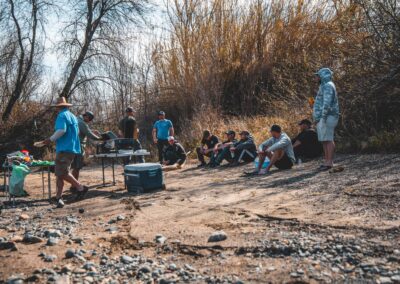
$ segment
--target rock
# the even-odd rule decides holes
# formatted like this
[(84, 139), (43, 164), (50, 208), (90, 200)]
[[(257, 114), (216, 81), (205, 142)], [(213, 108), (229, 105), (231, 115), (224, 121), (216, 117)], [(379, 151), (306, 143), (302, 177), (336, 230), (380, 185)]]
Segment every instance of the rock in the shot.
[(227, 236), (225, 232), (221, 231), (217, 231), (213, 233), (212, 233), (208, 239), (208, 242), (218, 242), (223, 241), (227, 239)]
[(47, 240), (47, 241), (46, 245), (49, 246), (54, 246), (58, 244), (59, 240), (57, 238), (51, 237)]
[(173, 271), (177, 270), (177, 268), (176, 264), (172, 263), (168, 266), (169, 271), (170, 270)]
[(75, 257), (76, 253), (74, 249), (69, 248), (69, 249), (66, 250), (65, 255), (66, 258), (71, 258)]
[(62, 266), (61, 273), (65, 274), (72, 271), (72, 267), (69, 265), (67, 265), (63, 267)]
[(83, 243), (84, 240), (80, 237), (74, 237), (70, 239), (72, 240), (72, 241), (79, 244)]
[(84, 276), (84, 281), (91, 283), (95, 282), (94, 281), (94, 278), (91, 276), (86, 276), (85, 278)]
[(39, 237), (33, 235), (29, 233), (28, 233), (24, 235), (23, 242), (25, 243), (34, 244), (43, 242), (43, 239)]
[(86, 262), (85, 264), (84, 262), (83, 268), (86, 270), (90, 270), (91, 268), (97, 266), (92, 262)]
[(6, 250), (17, 251), (18, 249), (15, 243), (11, 241), (2, 241), (4, 242), (0, 242), (0, 250)]
[(125, 220), (125, 216), (123, 215), (118, 215), (117, 218), (118, 222), (119, 221)]
[(75, 268), (73, 271), (74, 274), (85, 274), (86, 272), (86, 270), (82, 268)]
[(23, 278), (19, 276), (11, 276), (11, 277), (7, 279), (6, 284), (23, 284), (24, 282)]
[(17, 236), (13, 236), (10, 240), (12, 242), (22, 242), (23, 240), (23, 236), (15, 235)]
[(57, 256), (55, 255), (45, 255), (43, 259), (44, 259), (45, 262), (52, 262), (57, 259)]
[(127, 264), (129, 264), (135, 261), (134, 260), (132, 257), (126, 255), (122, 255), (120, 259), (122, 263)]
[(265, 269), (270, 272), (271, 272), (276, 270), (277, 269), (273, 266), (270, 266)]
[(378, 280), (380, 284), (389, 284), (393, 283), (391, 279), (392, 278), (386, 277), (382, 277), (381, 275)]
[(301, 276), (299, 275), (295, 272), (291, 272), (293, 273), (290, 273), (290, 276), (293, 278), (298, 278)]
[(82, 214), (86, 211), (82, 208), (81, 208), (77, 211), (81, 214)]
[(149, 273), (151, 272), (151, 268), (150, 267), (146, 265), (142, 265), (139, 269), (138, 271), (144, 273)]
[(50, 237), (57, 238), (61, 238), (62, 236), (62, 235), (61, 231), (52, 229), (48, 230), (47, 229), (44, 233), (45, 237), (50, 238)]
[(191, 272), (195, 272), (197, 270), (191, 266), (192, 265), (186, 264), (184, 266), (185, 269)]
[(19, 220), (28, 220), (30, 218), (29, 215), (25, 214), (21, 214), (20, 216), (19, 214)]
[(30, 276), (25, 279), (25, 282), (31, 283), (34, 282), (38, 282), (42, 279), (38, 276), (40, 275), (34, 274)]
[(159, 244), (164, 244), (166, 242), (167, 238), (160, 234), (157, 234), (155, 237), (155, 242)]
[(78, 224), (79, 222), (76, 218), (72, 217), (67, 217), (67, 221), (74, 224)]
[(400, 275), (395, 275), (391, 277), (391, 280), (395, 283), (400, 283)]
[(105, 231), (111, 232), (109, 233), (113, 233), (118, 232), (118, 228), (116, 227), (110, 227)]

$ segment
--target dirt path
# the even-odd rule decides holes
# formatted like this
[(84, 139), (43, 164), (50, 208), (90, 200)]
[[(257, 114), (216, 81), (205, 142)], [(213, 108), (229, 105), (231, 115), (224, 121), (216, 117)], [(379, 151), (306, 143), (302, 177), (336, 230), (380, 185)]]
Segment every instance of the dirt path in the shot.
[[(83, 202), (67, 204), (64, 209), (55, 209), (44, 201), (31, 201), (41, 197), (40, 180), (37, 174), (28, 178), (27, 187), (33, 196), (17, 203), (19, 208), (3, 210), (0, 223), (0, 237), (4, 238), (3, 243), (14, 243), (18, 250), (6, 249), (0, 250), (0, 279), (7, 279), (12, 275), (39, 281), (50, 280), (98, 282), (108, 283), (113, 280), (134, 279), (145, 282), (154, 279), (155, 283), (170, 283), (187, 281), (217, 283), (225, 281), (235, 283), (240, 280), (244, 282), (329, 282), (353, 279), (376, 281), (384, 283), (400, 283), (400, 202), (400, 155), (363, 155), (359, 156), (339, 156), (338, 161), (346, 170), (334, 174), (314, 172), (318, 162), (306, 163), (290, 171), (274, 172), (268, 176), (245, 177), (242, 172), (250, 167), (207, 169), (197, 169), (192, 166), (178, 172), (165, 173), (167, 190), (136, 196), (132, 196), (123, 190), (122, 177), (118, 176), (117, 186), (109, 188), (93, 188)], [(84, 170), (82, 177), (83, 182), (95, 186), (101, 179), (101, 172), (97, 167)], [(49, 234), (46, 230), (60, 230), (59, 242), (52, 246), (46, 245)], [(223, 231), (227, 236), (226, 240), (214, 244), (207, 241), (214, 231)], [(21, 240), (25, 232), (40, 237), (43, 242), (28, 244)], [(67, 260), (65, 253), (69, 247), (77, 253)], [(155, 235), (161, 235), (167, 239), (164, 243), (155, 241)], [(136, 259), (131, 264), (120, 256), (130, 256)], [(28, 214), (29, 220), (19, 220), (20, 214)], [(50, 255), (57, 257), (48, 262), (43, 261)], [(149, 265), (150, 271), (143, 270), (143, 265)], [(51, 271), (35, 271), (44, 267)], [(78, 213), (79, 208), (86, 210), (83, 214)]]

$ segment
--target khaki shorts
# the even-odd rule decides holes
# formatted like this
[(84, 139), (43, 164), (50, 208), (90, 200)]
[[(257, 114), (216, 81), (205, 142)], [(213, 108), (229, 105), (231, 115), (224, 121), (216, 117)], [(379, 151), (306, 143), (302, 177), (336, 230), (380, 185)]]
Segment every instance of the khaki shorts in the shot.
[(56, 154), (55, 167), (55, 174), (57, 177), (66, 175), (68, 174), (72, 163), (76, 154), (72, 153), (61, 152)]
[(319, 121), (316, 128), (318, 136), (318, 140), (322, 142), (334, 141), (334, 135), (335, 127), (337, 126), (338, 122), (338, 118), (334, 116), (328, 116), (325, 121), (322, 119)]

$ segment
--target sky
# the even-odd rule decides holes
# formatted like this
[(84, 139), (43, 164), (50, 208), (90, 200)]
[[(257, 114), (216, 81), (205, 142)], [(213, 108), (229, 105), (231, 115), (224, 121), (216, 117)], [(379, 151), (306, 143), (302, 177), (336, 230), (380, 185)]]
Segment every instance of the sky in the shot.
[[(45, 53), (43, 63), (45, 70), (45, 85), (48, 86), (53, 81), (60, 80), (66, 70), (66, 66), (67, 62), (65, 57), (56, 51), (56, 45), (62, 39), (60, 33), (69, 14), (63, 14), (60, 15), (53, 14), (48, 17), (48, 21), (45, 26), (46, 34), (44, 46), (45, 46)], [(144, 25), (139, 29), (135, 27), (134, 33), (135, 37), (132, 41), (131, 46), (133, 50), (141, 50), (139, 46), (148, 43), (156, 37), (166, 33), (166, 31), (163, 27), (167, 21), (165, 4), (164, 1), (170, 1), (168, 0), (151, 0), (152, 10), (146, 17), (147, 24)]]

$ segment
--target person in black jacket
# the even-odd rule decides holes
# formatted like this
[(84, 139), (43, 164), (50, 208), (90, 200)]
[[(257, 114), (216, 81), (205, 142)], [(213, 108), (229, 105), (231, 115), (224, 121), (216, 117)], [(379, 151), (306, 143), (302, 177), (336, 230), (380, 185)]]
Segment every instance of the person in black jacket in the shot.
[(219, 141), (218, 137), (214, 135), (208, 130), (204, 130), (203, 132), (203, 136), (201, 142), (201, 146), (197, 148), (196, 149), (198, 159), (200, 163), (197, 167), (203, 167), (207, 165), (205, 161), (205, 156), (210, 157), (210, 160), (212, 156), (214, 151), (214, 147), (219, 143)]
[(292, 141), (295, 156), (296, 160), (303, 159), (311, 159), (316, 158), (321, 156), (323, 151), (322, 143), (318, 141), (318, 136), (315, 130), (310, 126), (312, 125), (311, 120), (305, 119), (298, 124), (300, 129), (300, 133)]
[(177, 142), (173, 136), (168, 136), (168, 141), (169, 145), (164, 149), (164, 160), (163, 165), (168, 166), (177, 164), (178, 166), (179, 167), (183, 165), (186, 160), (187, 156), (185, 150), (181, 144)]
[(257, 156), (257, 151), (254, 139), (250, 133), (248, 131), (244, 130), (239, 133), (240, 137), (240, 140), (233, 144), (233, 145), (230, 149), (231, 153), (233, 153), (233, 161), (230, 166), (235, 166), (239, 165), (240, 161), (242, 160), (246, 162), (252, 162)]

